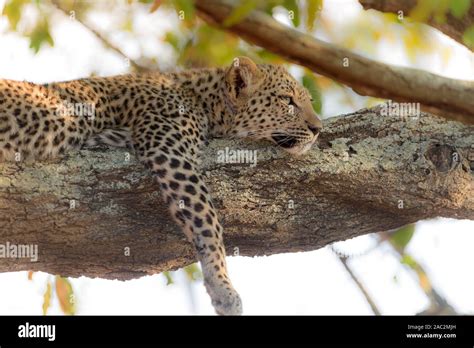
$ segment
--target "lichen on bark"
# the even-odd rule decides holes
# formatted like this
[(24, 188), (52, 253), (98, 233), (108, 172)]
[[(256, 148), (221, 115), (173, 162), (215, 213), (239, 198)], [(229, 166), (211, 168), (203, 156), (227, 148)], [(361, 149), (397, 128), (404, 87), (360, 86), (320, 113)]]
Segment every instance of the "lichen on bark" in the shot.
[[(294, 158), (269, 144), (232, 140), (212, 140), (202, 157), (202, 169), (225, 229), (225, 240), (228, 254), (248, 256), (315, 250), (333, 242), (368, 233), (396, 228), (408, 223), (440, 216), (455, 218), (474, 219), (473, 164), (474, 127), (445, 120), (425, 113), (407, 118), (381, 116), (380, 106), (325, 120), (318, 146), (302, 157)], [(39, 248), (39, 261), (34, 263), (24, 259), (0, 259), (0, 271), (39, 270), (64, 276), (88, 276), (125, 280), (181, 267), (195, 261), (193, 249), (169, 217), (157, 187), (148, 173), (126, 149), (87, 149), (69, 153), (64, 159), (51, 162), (0, 164), (0, 243), (37, 244)], [(217, 162), (217, 152), (225, 148), (257, 150), (257, 165), (221, 163)]]

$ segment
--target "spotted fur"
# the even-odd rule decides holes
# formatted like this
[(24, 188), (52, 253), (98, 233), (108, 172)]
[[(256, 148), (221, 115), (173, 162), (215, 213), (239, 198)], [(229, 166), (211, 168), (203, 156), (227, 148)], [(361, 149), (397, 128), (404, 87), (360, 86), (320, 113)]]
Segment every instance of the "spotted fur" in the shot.
[[(216, 137), (236, 137), (269, 140), (293, 154), (301, 154), (307, 151), (316, 140), (321, 124), (311, 105), (309, 94), (282, 67), (273, 65), (257, 65), (247, 57), (238, 57), (229, 68), (191, 70), (177, 73), (95, 77), (46, 85), (0, 79), (0, 161), (54, 158), (71, 148), (102, 143), (113, 145), (133, 147), (138, 157), (153, 173), (173, 217), (195, 247), (203, 271), (206, 289), (218, 314), (240, 314), (242, 310), (241, 300), (231, 283), (227, 272), (223, 239), (223, 231), (209, 193), (198, 168), (199, 155), (209, 138)], [(94, 112), (87, 114), (72, 106), (90, 106)]]

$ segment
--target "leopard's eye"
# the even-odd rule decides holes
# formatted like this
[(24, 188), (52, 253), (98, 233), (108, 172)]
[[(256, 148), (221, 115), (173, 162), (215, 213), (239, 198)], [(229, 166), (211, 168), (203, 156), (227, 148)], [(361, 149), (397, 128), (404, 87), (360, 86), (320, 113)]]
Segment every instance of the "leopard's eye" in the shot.
[(297, 106), (295, 102), (294, 101), (293, 97), (288, 95), (282, 95), (284, 96), (280, 96), (280, 98), (285, 104), (290, 105)]

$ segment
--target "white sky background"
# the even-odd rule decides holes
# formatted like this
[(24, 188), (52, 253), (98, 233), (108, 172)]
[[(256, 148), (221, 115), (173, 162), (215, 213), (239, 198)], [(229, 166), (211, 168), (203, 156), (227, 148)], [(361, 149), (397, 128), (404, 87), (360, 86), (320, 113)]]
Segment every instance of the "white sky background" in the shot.
[[(371, 314), (371, 309), (336, 257), (327, 247), (313, 252), (286, 254), (255, 258), (231, 257), (228, 262), (231, 277), (243, 300), (246, 314), (325, 314), (336, 315)], [(96, 38), (78, 24), (57, 13), (54, 18), (52, 35), (56, 43), (53, 48), (45, 47), (35, 56), (29, 48), (28, 40), (8, 31), (5, 18), (0, 18), (0, 78), (46, 82), (73, 79), (87, 76), (92, 72), (102, 75), (125, 74), (128, 68), (122, 57), (104, 48)], [(168, 286), (162, 274), (126, 282), (81, 278), (71, 280), (77, 299), (77, 314), (213, 314), (213, 310), (201, 281), (190, 284), (181, 271), (174, 274), (175, 284)], [(417, 231), (408, 249), (425, 268), (436, 289), (461, 313), (474, 313), (474, 279), (472, 270), (474, 263), (474, 222), (439, 219), (417, 224)], [(381, 248), (365, 256), (352, 259), (350, 263), (383, 314), (413, 314), (425, 309), (429, 302), (418, 286), (416, 276), (402, 266), (387, 246)], [(142, 56), (157, 57), (161, 69), (173, 66), (173, 50), (157, 39), (174, 26), (177, 20), (175, 15), (160, 10), (150, 16), (146, 11), (134, 10), (134, 34), (119, 32), (115, 29), (126, 13), (118, 7), (113, 13), (95, 13), (88, 19), (102, 32), (111, 34), (111, 40), (122, 48), (132, 59)], [(474, 79), (474, 57), (463, 47), (448, 38), (437, 35), (440, 47), (452, 47), (453, 55), (446, 65), (438, 55), (422, 56), (414, 63), (410, 62), (403, 53), (401, 44), (382, 43), (375, 58), (388, 63), (422, 68), (446, 76), (462, 79)], [(28, 281), (26, 272), (0, 274), (0, 314), (41, 314), (46, 281), (51, 275), (36, 272), (32, 281)], [(337, 27), (351, 22), (360, 10), (353, 0), (327, 0), (324, 15)], [(325, 94), (323, 114), (327, 116), (354, 111), (353, 106), (342, 105), (340, 92)], [(367, 249), (372, 243), (370, 237), (365, 236), (349, 242), (346, 248), (355, 252)], [(354, 97), (355, 109), (365, 106), (363, 98)], [(61, 314), (56, 298), (49, 314)], [(278, 20), (287, 21), (285, 15), (278, 15)], [(36, 15), (33, 9), (29, 15)], [(0, 0), (0, 10), (4, 1)]]

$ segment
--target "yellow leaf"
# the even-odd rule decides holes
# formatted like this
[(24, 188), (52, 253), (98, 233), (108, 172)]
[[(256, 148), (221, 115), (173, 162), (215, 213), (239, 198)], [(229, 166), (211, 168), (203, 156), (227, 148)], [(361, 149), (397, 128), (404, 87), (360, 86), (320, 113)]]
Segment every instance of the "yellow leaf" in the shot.
[(398, 14), (392, 13), (381, 13), (382, 18), (383, 18), (389, 23), (399, 23), (399, 21)]
[(48, 281), (46, 290), (43, 296), (44, 299), (42, 308), (43, 310), (43, 315), (47, 315), (46, 314), (50, 306), (51, 299), (52, 293), (52, 287), (50, 282)]
[(152, 13), (156, 11), (160, 6), (162, 4), (162, 0), (155, 0), (152, 5), (149, 12)]
[(317, 14), (321, 11), (323, 4), (323, 0), (307, 0), (307, 22), (306, 24), (309, 31), (313, 30), (314, 24)]
[(56, 294), (57, 294), (61, 309), (65, 314), (70, 315), (75, 315), (75, 299), (73, 291), (72, 286), (67, 278), (63, 278), (59, 276), (56, 276), (56, 283), (55, 281), (56, 289)]
[(419, 281), (420, 285), (425, 292), (427, 293), (431, 291), (432, 289), (431, 284), (428, 277), (427, 276), (423, 271), (419, 270), (416, 272), (418, 273)]
[(383, 99), (371, 97), (367, 97), (369, 98), (366, 98), (366, 107), (369, 108), (370, 108), (385, 102), (385, 100)]
[(128, 17), (124, 22), (122, 25), (122, 30), (129, 32), (133, 32), (133, 19), (130, 17)]
[(315, 76), (315, 78), (320, 89), (325, 90), (330, 88), (334, 86), (334, 82), (330, 79), (324, 76), (318, 75), (320, 76)]

